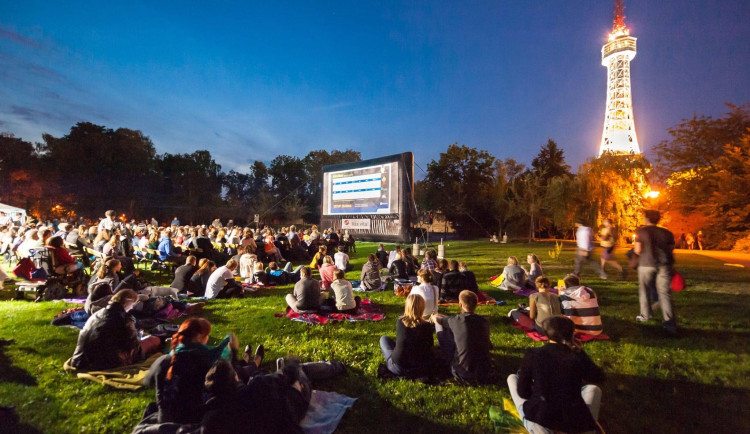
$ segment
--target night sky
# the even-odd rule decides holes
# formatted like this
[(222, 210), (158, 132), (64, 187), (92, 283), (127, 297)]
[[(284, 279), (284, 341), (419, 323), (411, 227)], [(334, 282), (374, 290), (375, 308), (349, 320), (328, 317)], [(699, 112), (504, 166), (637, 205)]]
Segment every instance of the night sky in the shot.
[[(30, 141), (41, 141), (41, 134), (65, 135), (73, 124), (80, 121), (141, 130), (153, 140), (158, 152), (182, 153), (207, 148), (225, 170), (245, 170), (252, 160), (268, 161), (280, 154), (303, 156), (312, 149), (356, 149), (365, 159), (411, 150), (422, 168), (454, 142), (487, 150), (499, 158), (513, 157), (527, 165), (548, 137), (558, 141), (573, 168), (598, 152), (606, 95), (606, 68), (601, 65), (601, 49), (612, 26), (612, 1), (468, 1), (286, 2), (166, 1), (46, 2), (0, 1), (0, 129)], [(719, 116), (726, 111), (724, 103), (750, 103), (750, 3), (746, 1), (662, 1), (626, 0), (626, 22), (638, 44), (638, 53), (631, 66), (636, 129), (645, 154), (668, 135), (665, 129), (694, 114)]]

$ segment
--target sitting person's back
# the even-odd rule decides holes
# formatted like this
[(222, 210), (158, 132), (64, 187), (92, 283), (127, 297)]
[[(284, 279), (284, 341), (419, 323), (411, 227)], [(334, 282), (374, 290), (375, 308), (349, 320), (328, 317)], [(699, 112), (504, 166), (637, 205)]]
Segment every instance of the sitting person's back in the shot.
[(420, 295), (411, 294), (406, 298), (404, 315), (396, 320), (396, 341), (387, 336), (382, 336), (380, 340), (380, 346), (388, 368), (395, 375), (415, 377), (428, 375), (433, 362), (433, 344), (434, 326), (423, 319), (424, 305), (424, 300)]
[(595, 292), (590, 288), (580, 285), (579, 277), (573, 274), (568, 274), (564, 279), (565, 289), (561, 292), (559, 297), (562, 305), (562, 314), (571, 319), (575, 325), (576, 333), (583, 333), (591, 335), (597, 335), (601, 334), (603, 330), (599, 307), (598, 299)]
[(110, 303), (107, 307), (96, 312), (89, 318), (79, 335), (77, 344), (70, 364), (77, 369), (86, 370), (103, 370), (115, 368), (130, 364), (134, 361), (135, 353), (139, 346), (134, 317), (126, 311), (135, 303), (137, 298), (133, 290), (123, 290), (116, 296), (112, 298)]
[(412, 287), (410, 294), (416, 294), (422, 297), (425, 301), (425, 309), (423, 315), (423, 319), (429, 319), (432, 315), (437, 313), (438, 311), (439, 291), (437, 287), (431, 284), (432, 278), (431, 272), (425, 268), (418, 271), (418, 285)]
[(325, 256), (323, 263), (319, 270), (320, 275), (323, 286), (326, 289), (330, 289), (330, 286), (334, 279), (334, 273), (337, 268), (333, 263), (333, 259), (329, 256)]
[(173, 281), (169, 286), (176, 289), (180, 292), (184, 292), (188, 290), (188, 285), (191, 278), (197, 269), (197, 260), (196, 256), (191, 255), (186, 258), (186, 263), (176, 268)]
[(601, 396), (601, 389), (589, 383), (597, 383), (604, 380), (604, 372), (583, 351), (573, 338), (574, 326), (568, 318), (558, 316), (547, 319), (542, 325), (550, 339), (543, 347), (527, 349), (517, 375), (513, 374), (508, 377), (508, 384), (512, 398), (524, 422), (524, 426), (531, 432), (547, 432), (538, 428), (537, 424), (549, 430), (567, 432), (595, 431)]
[(459, 270), (459, 263), (455, 260), (451, 260), (449, 263), (449, 270), (443, 274), (441, 289), (441, 298), (448, 299), (457, 299), (460, 291), (464, 290), (466, 285), (465, 282), (464, 277)]
[[(451, 365), (453, 375), (461, 380), (469, 382), (487, 382), (491, 380), (493, 371), (490, 355), (490, 334), (489, 321), (485, 318), (474, 313), (478, 300), (476, 294), (465, 289), (459, 295), (460, 314), (448, 317), (433, 317), (441, 349), (446, 359)], [(440, 334), (445, 332), (445, 336)]]
[(377, 257), (373, 254), (368, 255), (368, 261), (364, 265), (361, 274), (361, 288), (362, 288), (368, 291), (375, 290), (379, 290), (382, 284)]
[(325, 296), (321, 293), (320, 286), (320, 282), (311, 278), (311, 272), (309, 267), (302, 267), (300, 270), (301, 279), (295, 283), (294, 289), (292, 294), (287, 294), (286, 299), (287, 304), (294, 312), (305, 311), (316, 311), (320, 309), (321, 302)]
[(518, 265), (518, 260), (514, 255), (508, 258), (507, 264), (504, 268), (502, 274), (504, 279), (500, 286), (500, 289), (516, 291), (524, 288), (526, 284), (526, 273), (524, 269)]
[(335, 279), (331, 284), (331, 292), (333, 292), (333, 297), (336, 310), (342, 313), (356, 313), (358, 306), (358, 297), (354, 296), (351, 283), (345, 279), (345, 273), (343, 270), (337, 269), (334, 275)]
[(478, 294), (479, 290), (475, 274), (471, 271), (468, 270), (468, 266), (466, 262), (462, 261), (459, 264), (459, 271), (463, 280), (464, 288), (462, 288)]
[(395, 260), (391, 264), (389, 268), (389, 275), (395, 279), (399, 279), (408, 280), (409, 276), (407, 272), (407, 267), (406, 262), (402, 260), (400, 254), (397, 254)]

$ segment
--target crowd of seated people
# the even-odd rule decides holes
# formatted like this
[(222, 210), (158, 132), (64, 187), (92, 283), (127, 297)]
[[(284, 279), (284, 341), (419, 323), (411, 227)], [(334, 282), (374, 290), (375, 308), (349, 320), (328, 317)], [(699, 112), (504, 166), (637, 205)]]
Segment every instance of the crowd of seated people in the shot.
[[(1, 247), (16, 252), (47, 246), (55, 249), (57, 262), (70, 272), (83, 268), (83, 259), (64, 254), (92, 248), (103, 253), (89, 283), (86, 310), (93, 315), (83, 328), (71, 362), (78, 369), (106, 369), (139, 362), (163, 348), (164, 342), (154, 337), (138, 338), (134, 316), (162, 297), (136, 293), (138, 274), (125, 266), (132, 247), (157, 251), (158, 260), (178, 263), (170, 287), (181, 293), (213, 299), (241, 296), (245, 291), (235, 276), (266, 285), (295, 283), (293, 291), (285, 296), (288, 307), (295, 312), (357, 313), (361, 306), (345, 273), (351, 269), (352, 236), (327, 229), (287, 227), (280, 230), (243, 228), (135, 225), (119, 223), (110, 212), (98, 225), (72, 225), (22, 227), (2, 230)], [(262, 371), (263, 347), (253, 354), (248, 346), (240, 356), (238, 341), (231, 334), (215, 346), (208, 346), (211, 326), (205, 319), (193, 318), (183, 323), (171, 340), (169, 352), (153, 365), (150, 377), (157, 389), (155, 411), (147, 412), (141, 424), (176, 423), (200, 427), (206, 432), (230, 425), (234, 431), (241, 432), (232, 419), (253, 416), (254, 432), (263, 432), (261, 419), (276, 420), (265, 427), (277, 432), (281, 422), (289, 424), (290, 433), (297, 429), (309, 399), (310, 382), (344, 370), (334, 364), (298, 364), (292, 369), (282, 361), (273, 374)], [(360, 273), (362, 290), (382, 289), (383, 272), (394, 278), (416, 281), (405, 301), (404, 314), (396, 320), (395, 338), (382, 336), (380, 345), (387, 370), (393, 375), (418, 378), (444, 371), (463, 384), (493, 383), (489, 321), (477, 313), (479, 284), (465, 262), (437, 258), (435, 251), (427, 250), (421, 263), (408, 247), (387, 252), (382, 244), (366, 260)], [(503, 272), (510, 289), (535, 287), (539, 290), (530, 298), (528, 312), (515, 311), (516, 319), (549, 336), (551, 343), (527, 353), (517, 377), (508, 379), (509, 388), (525, 424), (535, 424), (551, 430), (590, 429), (595, 423), (601, 391), (595, 386), (582, 386), (602, 380), (601, 372), (582, 351), (572, 332), (601, 332), (601, 319), (598, 315), (574, 316), (582, 308), (598, 307), (596, 294), (573, 276), (567, 276), (559, 297), (553, 294), (536, 255), (528, 255), (529, 271), (524, 270), (512, 256)], [(556, 387), (565, 396), (543, 411), (536, 405), (547, 387)], [(441, 302), (456, 301), (461, 312), (450, 317), (439, 313)], [(272, 404), (267, 394), (273, 387), (293, 395)], [(565, 367), (562, 373), (538, 367), (548, 359)], [(253, 412), (273, 404), (284, 410), (272, 415)], [(168, 302), (192, 314), (191, 306), (170, 298)], [(312, 266), (291, 267), (293, 257)], [(561, 413), (577, 414), (576, 422)]]

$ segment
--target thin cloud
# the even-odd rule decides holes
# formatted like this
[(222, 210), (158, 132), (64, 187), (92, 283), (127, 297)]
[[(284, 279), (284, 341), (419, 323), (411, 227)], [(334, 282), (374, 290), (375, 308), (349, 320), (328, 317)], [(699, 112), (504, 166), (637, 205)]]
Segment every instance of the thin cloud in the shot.
[(19, 44), (32, 48), (42, 48), (43, 45), (39, 42), (31, 38), (25, 36), (13, 31), (4, 28), (0, 28), (0, 38), (8, 40), (13, 42)]

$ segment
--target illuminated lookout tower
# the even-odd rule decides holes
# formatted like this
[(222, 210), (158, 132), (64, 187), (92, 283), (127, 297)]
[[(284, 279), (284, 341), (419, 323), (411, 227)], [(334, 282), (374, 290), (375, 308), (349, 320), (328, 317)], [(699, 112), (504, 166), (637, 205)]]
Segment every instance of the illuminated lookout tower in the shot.
[(636, 55), (636, 38), (629, 35), (630, 30), (625, 26), (622, 0), (616, 0), (614, 13), (613, 28), (609, 36), (608, 41), (602, 48), (602, 65), (607, 67), (607, 98), (603, 131), (599, 154), (607, 153), (619, 155), (641, 154), (635, 130), (631, 95), (630, 62)]

